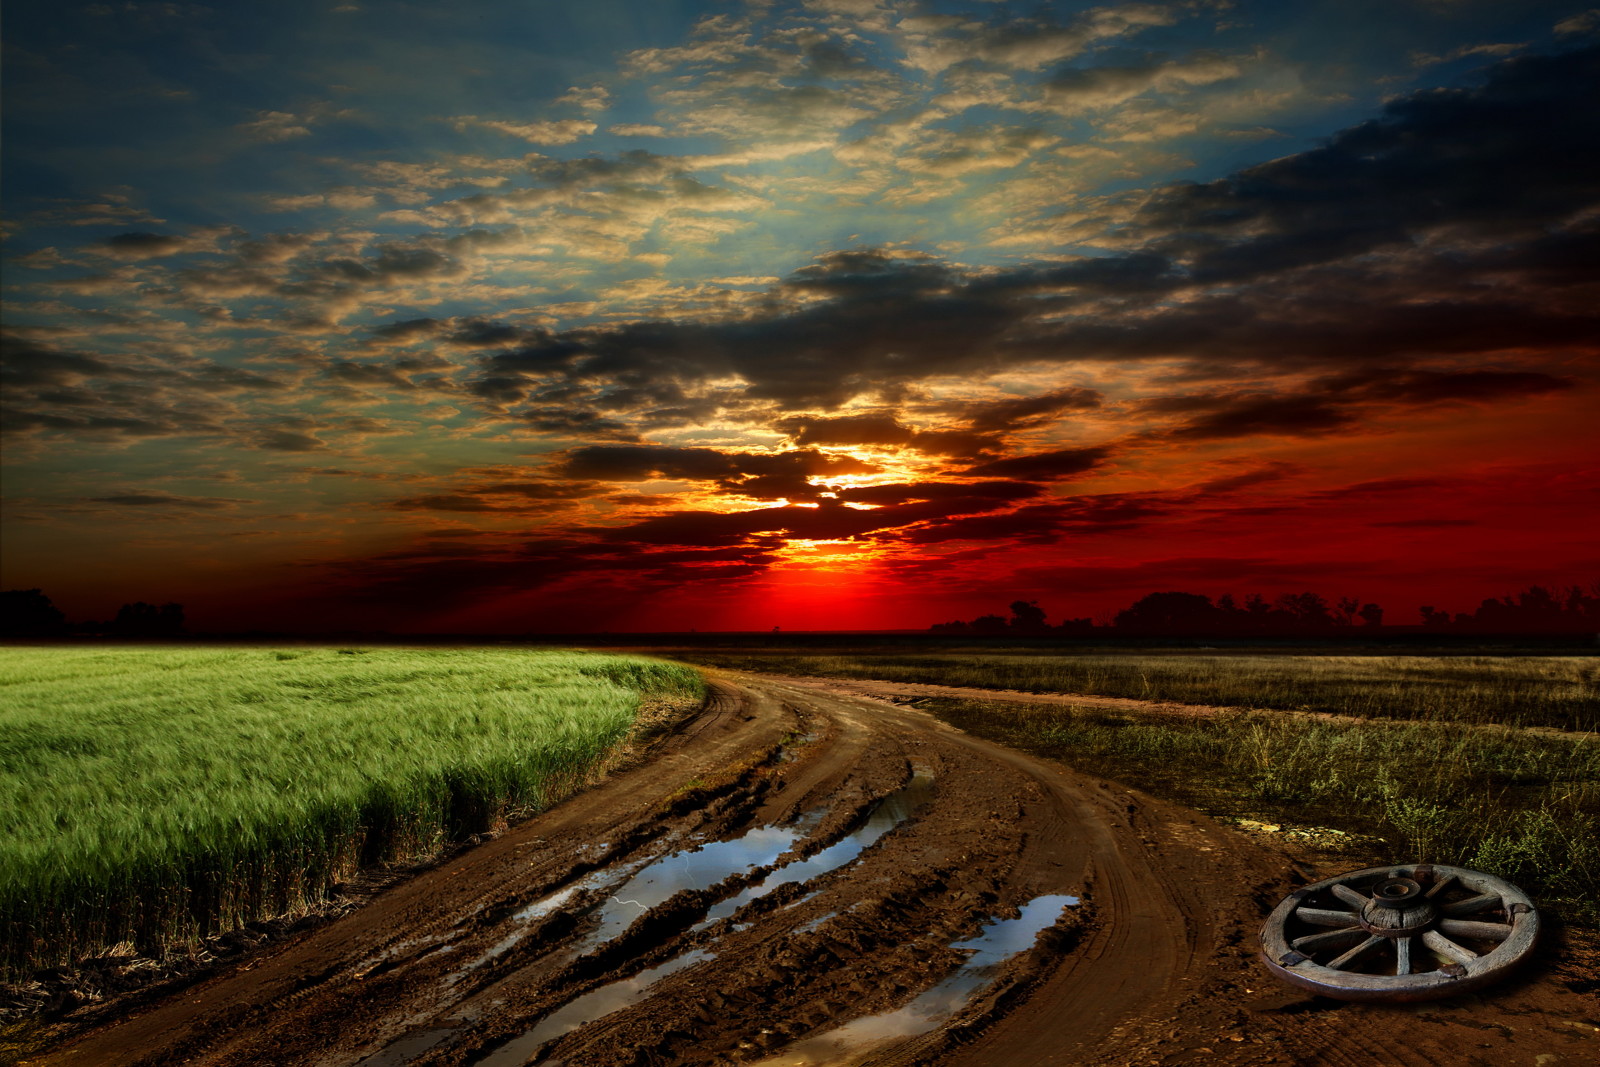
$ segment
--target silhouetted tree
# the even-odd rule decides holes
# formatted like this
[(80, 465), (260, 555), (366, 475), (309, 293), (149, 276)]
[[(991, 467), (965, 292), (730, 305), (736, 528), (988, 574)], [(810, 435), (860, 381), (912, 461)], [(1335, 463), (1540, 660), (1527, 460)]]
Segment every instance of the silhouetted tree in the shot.
[(1330, 628), (1336, 623), (1325, 598), (1308, 591), (1303, 593), (1281, 595), (1274, 603), (1274, 609), (1287, 617), (1283, 621), (1288, 629), (1301, 630), (1318, 630)]
[(1381, 627), (1384, 613), (1384, 609), (1375, 603), (1369, 603), (1362, 606), (1358, 614), (1367, 627), (1376, 628)]
[(1450, 617), (1448, 612), (1438, 610), (1431, 606), (1424, 605), (1419, 608), (1423, 627), (1433, 629), (1446, 628), (1450, 622)]
[(1153, 633), (1213, 632), (1223, 616), (1205, 595), (1174, 591), (1149, 594), (1115, 616), (1114, 625), (1120, 630)]
[(976, 633), (991, 634), (998, 634), (1005, 633), (1008, 628), (1007, 620), (1001, 616), (990, 614), (974, 619), (970, 625), (972, 631)]
[(1046, 623), (1047, 613), (1038, 606), (1037, 601), (1027, 601), (1017, 600), (1010, 604), (1011, 617), (1010, 626), (1015, 632), (1038, 634), (1048, 632), (1049, 628)]
[(141, 601), (122, 605), (110, 627), (111, 631), (120, 636), (156, 637), (177, 635), (183, 631), (184, 615), (182, 606), (175, 603), (168, 603), (158, 607)]
[(0, 634), (7, 636), (50, 636), (66, 632), (65, 616), (39, 588), (25, 590), (19, 589), (0, 592)]

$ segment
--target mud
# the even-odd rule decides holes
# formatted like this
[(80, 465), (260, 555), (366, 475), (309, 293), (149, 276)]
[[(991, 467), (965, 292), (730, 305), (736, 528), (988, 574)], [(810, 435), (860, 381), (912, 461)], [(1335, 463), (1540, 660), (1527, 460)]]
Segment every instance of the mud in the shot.
[(720, 675), (709, 704), (649, 761), (380, 895), (365, 907), (257, 954), (166, 1000), (142, 1005), (27, 1063), (73, 1065), (296, 1065), (342, 1067), (815, 1063), (934, 1064), (1588, 1064), (1600, 1056), (1600, 1010), (1574, 945), (1552, 937), (1521, 977), (1481, 994), (1412, 1007), (1341, 1004), (1278, 987), (1254, 959), (1256, 930), (1282, 895), (1326, 873), (1192, 811), (964, 735), (914, 710), (793, 680)]

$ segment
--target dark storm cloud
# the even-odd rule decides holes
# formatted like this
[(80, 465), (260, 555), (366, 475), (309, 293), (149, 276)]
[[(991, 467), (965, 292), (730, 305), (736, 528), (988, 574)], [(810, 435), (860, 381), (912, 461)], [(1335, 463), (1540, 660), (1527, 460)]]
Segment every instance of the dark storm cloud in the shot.
[(105, 249), (115, 255), (128, 258), (147, 258), (175, 253), (183, 250), (190, 244), (184, 238), (147, 232), (128, 232), (108, 238), (102, 245)]
[(1360, 421), (1366, 408), (1391, 405), (1418, 407), (1449, 403), (1494, 403), (1570, 390), (1578, 386), (1574, 380), (1539, 372), (1521, 371), (1435, 371), (1377, 367), (1313, 380), (1305, 392), (1276, 395), (1244, 394), (1203, 394), (1148, 398), (1141, 408), (1152, 413), (1190, 416), (1161, 435), (1174, 440), (1216, 440), (1261, 435), (1313, 437), (1352, 427)]
[(438, 319), (425, 317), (395, 322), (375, 327), (370, 330), (373, 341), (381, 343), (407, 343), (436, 334), (443, 325)]
[(390, 366), (346, 361), (339, 361), (332, 364), (327, 371), (327, 377), (332, 381), (353, 385), (379, 385), (402, 391), (409, 391), (416, 388), (415, 384)]
[(838, 500), (826, 499), (818, 506), (789, 505), (738, 512), (680, 511), (650, 517), (631, 524), (598, 531), (603, 540), (651, 545), (678, 545), (721, 546), (741, 544), (758, 535), (778, 536), (786, 539), (853, 540), (875, 533), (966, 515), (995, 511), (1037, 492), (1037, 487), (1013, 484), (1000, 493), (931, 491), (925, 495), (914, 491), (906, 493), (906, 501), (873, 508), (853, 508)]
[(706, 448), (680, 448), (644, 445), (603, 445), (569, 451), (555, 469), (564, 476), (619, 482), (640, 482), (661, 479), (713, 481), (734, 484), (743, 477), (794, 474), (809, 476), (872, 473), (879, 468), (849, 456), (831, 456), (811, 449), (772, 454), (727, 452)]
[(989, 481), (976, 483), (927, 481), (916, 483), (900, 483), (846, 488), (837, 492), (837, 498), (843, 501), (882, 505), (920, 501), (957, 499), (967, 501), (983, 499), (1011, 502), (1038, 496), (1045, 491), (1045, 487), (1030, 482), (1008, 481)]
[(782, 419), (773, 424), (773, 428), (786, 433), (797, 446), (820, 445), (832, 447), (906, 447), (931, 455), (974, 457), (995, 453), (1004, 446), (1001, 438), (991, 433), (982, 433), (969, 430), (917, 430), (900, 422), (895, 415), (869, 415), (831, 417), (806, 415)]
[(4, 335), (0, 382), (4, 387), (4, 420), (7, 430), (19, 437), (42, 432), (87, 438), (99, 436), (143, 438), (190, 435), (254, 439), (251, 427), (230, 420), (229, 396), (283, 392), (284, 383), (257, 373), (180, 353), (105, 355), (69, 350), (11, 332)]
[(1102, 405), (1102, 394), (1095, 390), (1075, 387), (1035, 396), (964, 404), (954, 413), (967, 421), (973, 430), (987, 432), (1009, 431), (1041, 425), (1063, 412), (1095, 410)]
[(255, 439), (256, 446), (264, 450), (297, 453), (320, 451), (327, 447), (313, 435), (293, 429), (278, 428), (265, 430), (259, 433)]
[(423, 510), (470, 513), (495, 512), (521, 509), (502, 507), (479, 497), (460, 494), (435, 494), (392, 501), (387, 506), (394, 509), (405, 511)]
[(902, 424), (892, 415), (856, 415), (835, 417), (797, 416), (781, 420), (774, 424), (774, 428), (788, 435), (797, 445), (852, 446), (887, 445), (905, 445), (915, 436), (916, 430)]
[(87, 498), (89, 502), (108, 504), (122, 507), (145, 508), (157, 507), (208, 510), (219, 510), (234, 507), (246, 501), (224, 498), (188, 497), (165, 493), (148, 491), (118, 494), (110, 496)]
[(1570, 379), (1538, 372), (1484, 371), (1451, 372), (1374, 370), (1348, 376), (1326, 379), (1320, 384), (1329, 390), (1345, 392), (1362, 397), (1422, 404), (1457, 401), (1490, 402), (1510, 398), (1540, 395), (1572, 389), (1577, 383)]
[(1219, 403), (1215, 408), (1170, 431), (1168, 436), (1181, 440), (1225, 439), (1256, 435), (1317, 436), (1350, 426), (1357, 421), (1355, 416), (1316, 397), (1240, 398)]
[(955, 540), (970, 540), (1029, 544), (1054, 543), (1070, 532), (1101, 533), (1133, 529), (1183, 512), (1191, 500), (1180, 494), (1142, 493), (1113, 493), (1068, 498), (1058, 502), (1029, 505), (1005, 514), (964, 517), (942, 522), (935, 522), (889, 536), (894, 540), (912, 544), (929, 544)]
[[(686, 580), (700, 583), (747, 577), (777, 561), (771, 539), (752, 539), (751, 543), (730, 547), (657, 549), (560, 539), (550, 539), (518, 546), (444, 541), (427, 542), (392, 554), (336, 564), (329, 568), (329, 583), (337, 599), (401, 607), (411, 611), (442, 609), (472, 603), (494, 594), (535, 592), (579, 579), (593, 592), (596, 582), (621, 581), (631, 599), (651, 593), (655, 588), (680, 586)], [(544, 618), (540, 629), (560, 629), (560, 619)]]
[(1140, 231), (1187, 255), (1196, 281), (1235, 281), (1392, 244), (1439, 226), (1469, 226), (1486, 235), (1510, 236), (1562, 220), (1593, 202), (1600, 182), (1600, 110), (1592, 106), (1600, 80), (1600, 48), (1591, 47), (1563, 54), (1519, 57), (1496, 64), (1480, 88), (1422, 90), (1389, 102), (1382, 116), (1336, 134), (1325, 146), (1247, 169), (1218, 182), (1169, 186), (1143, 207), (1136, 224)]
[(974, 476), (1050, 480), (1067, 478), (1090, 471), (1105, 461), (1112, 454), (1110, 447), (1098, 446), (1083, 448), (1067, 449), (1021, 456), (994, 461), (970, 468), (963, 473)]
[(74, 383), (86, 378), (128, 377), (129, 372), (97, 356), (53, 347), (8, 331), (0, 335), (0, 355), (4, 355), (0, 367), (0, 381), (9, 389), (19, 389), (36, 386), (60, 386)]

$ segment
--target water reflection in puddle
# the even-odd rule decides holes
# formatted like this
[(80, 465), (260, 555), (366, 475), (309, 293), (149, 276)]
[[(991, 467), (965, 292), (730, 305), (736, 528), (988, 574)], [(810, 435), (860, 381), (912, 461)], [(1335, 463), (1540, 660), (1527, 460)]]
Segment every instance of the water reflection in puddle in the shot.
[[(640, 916), (683, 890), (706, 890), (733, 876), (773, 863), (809, 832), (826, 813), (826, 809), (810, 812), (789, 826), (765, 826), (730, 841), (715, 842), (670, 854), (641, 868), (598, 909), (599, 925), (574, 948), (576, 956), (618, 935)], [(909, 818), (933, 796), (933, 781), (930, 773), (918, 768), (909, 783), (874, 806), (862, 827), (809, 859), (785, 865), (762, 881), (713, 908), (708, 918), (693, 928), (701, 929), (784, 884), (809, 880), (846, 864)], [(476, 1062), (475, 1067), (519, 1067), (530, 1062), (542, 1046), (572, 1030), (639, 1001), (657, 980), (713, 956), (707, 949), (695, 949), (628, 979), (612, 983), (583, 995), (542, 1019), (535, 1027)], [(554, 894), (529, 907), (547, 914), (571, 895), (572, 890)], [(806, 923), (802, 930), (814, 930), (833, 914)], [(734, 933), (748, 926), (733, 926)]]
[(401, 1067), (459, 1032), (454, 1028), (439, 1028), (415, 1033), (394, 1042), (378, 1052), (359, 1061), (356, 1067)]
[(855, 1048), (924, 1033), (948, 1019), (993, 977), (996, 966), (1032, 946), (1039, 933), (1056, 922), (1063, 908), (1079, 904), (1077, 896), (1045, 895), (1022, 906), (1019, 918), (993, 922), (976, 938), (952, 945), (954, 949), (972, 952), (968, 960), (950, 976), (897, 1010), (858, 1019), (830, 1032), (794, 1043), (780, 1054), (760, 1062), (756, 1067), (812, 1067), (833, 1062)]
[(675, 958), (657, 967), (642, 972), (632, 978), (610, 984), (579, 997), (544, 1018), (537, 1026), (478, 1061), (474, 1067), (523, 1067), (547, 1043), (592, 1021), (635, 1002), (656, 982), (668, 975), (710, 958), (711, 954), (702, 950), (696, 950)]
[(933, 778), (927, 772), (918, 770), (904, 787), (880, 801), (869, 814), (864, 824), (851, 834), (805, 860), (788, 864), (769, 875), (762, 881), (711, 908), (706, 919), (693, 928), (698, 930), (735, 913), (738, 909), (784, 885), (808, 881), (850, 863), (866, 849), (909, 818), (933, 796)]

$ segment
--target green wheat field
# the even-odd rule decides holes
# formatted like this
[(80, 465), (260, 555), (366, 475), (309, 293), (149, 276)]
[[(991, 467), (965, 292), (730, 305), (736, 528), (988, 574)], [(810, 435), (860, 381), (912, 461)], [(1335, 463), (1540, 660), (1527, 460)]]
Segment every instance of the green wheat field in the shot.
[(321, 900), (364, 865), (410, 862), (558, 801), (602, 769), (628, 735), (645, 698), (698, 699), (705, 685), (692, 669), (645, 658), (580, 652), (474, 649), (73, 648), (0, 648), (0, 967), (13, 975), (129, 943), (147, 954), (258, 918), (289, 913)]

